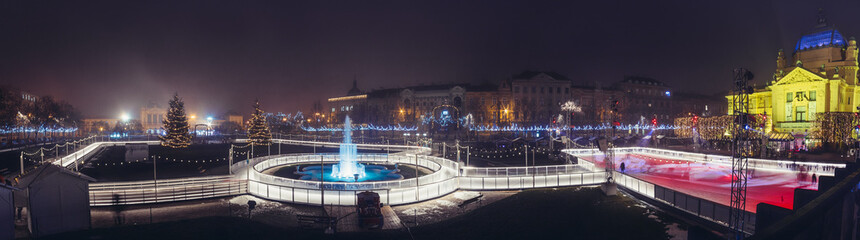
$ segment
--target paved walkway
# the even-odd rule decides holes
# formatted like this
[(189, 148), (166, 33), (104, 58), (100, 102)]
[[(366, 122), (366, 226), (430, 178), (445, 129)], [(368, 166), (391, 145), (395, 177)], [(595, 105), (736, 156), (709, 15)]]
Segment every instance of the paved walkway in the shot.
[[(332, 207), (326, 207), (326, 211), (329, 217), (330, 216), (338, 218), (337, 227), (337, 232), (348, 232), (379, 231), (372, 229), (363, 229), (358, 226), (358, 218), (355, 212), (357, 208), (350, 206), (334, 206)], [(383, 230), (399, 229), (403, 227), (400, 219), (390, 206), (384, 206), (381, 210), (383, 215), (384, 223), (382, 229)]]

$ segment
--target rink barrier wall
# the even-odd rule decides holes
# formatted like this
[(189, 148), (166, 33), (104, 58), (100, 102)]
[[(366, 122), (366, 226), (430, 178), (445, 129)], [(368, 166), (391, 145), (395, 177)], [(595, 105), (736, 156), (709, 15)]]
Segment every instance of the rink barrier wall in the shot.
[[(613, 174), (616, 184), (628, 190), (666, 205), (720, 225), (728, 227), (730, 207), (708, 200), (696, 197), (661, 186), (615, 171)], [(744, 231), (748, 234), (753, 234), (755, 230), (755, 214), (751, 212), (746, 212), (745, 217)], [(575, 156), (594, 155), (602, 155), (603, 153), (595, 150), (587, 149), (575, 149), (572, 151), (564, 150), (564, 151)], [(593, 171), (603, 170), (597, 168), (591, 161), (582, 160), (577, 163), (583, 168)], [(625, 149), (626, 151), (615, 152), (617, 157), (619, 153), (623, 153), (640, 152), (638, 150), (649, 153), (656, 154), (660, 154), (659, 151), (649, 151), (650, 149)], [(601, 176), (605, 173), (600, 172)]]
[[(681, 161), (688, 161), (702, 163), (707, 163), (731, 166), (732, 160), (731, 156), (716, 155), (684, 152), (671, 150), (641, 147), (625, 147), (621, 148), (615, 148), (615, 155), (634, 153), (652, 155), (659, 157), (673, 159)], [(811, 171), (815, 172), (822, 176), (833, 176), (836, 168), (845, 168), (846, 164), (789, 161), (766, 159), (748, 158), (749, 162), (749, 167), (755, 169), (764, 169), (780, 171), (793, 171), (798, 167), (804, 167)], [(582, 156), (603, 155), (603, 153), (596, 149), (564, 149), (563, 152), (579, 157)]]

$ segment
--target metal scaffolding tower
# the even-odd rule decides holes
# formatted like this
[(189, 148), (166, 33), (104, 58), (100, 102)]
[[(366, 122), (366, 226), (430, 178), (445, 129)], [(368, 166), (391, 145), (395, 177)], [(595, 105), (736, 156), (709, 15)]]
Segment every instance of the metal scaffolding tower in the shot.
[(749, 110), (749, 96), (754, 90), (747, 84), (753, 77), (752, 73), (743, 68), (734, 69), (734, 79), (735, 89), (733, 93), (733, 98), (732, 107), (735, 118), (732, 130), (732, 168), (731, 197), (729, 223), (731, 231), (728, 238), (741, 239), (745, 238), (744, 227), (746, 216), (746, 212), (745, 208), (747, 188), (748, 172), (748, 158), (755, 152), (753, 148), (753, 141), (755, 137), (751, 135), (749, 129), (752, 128)]

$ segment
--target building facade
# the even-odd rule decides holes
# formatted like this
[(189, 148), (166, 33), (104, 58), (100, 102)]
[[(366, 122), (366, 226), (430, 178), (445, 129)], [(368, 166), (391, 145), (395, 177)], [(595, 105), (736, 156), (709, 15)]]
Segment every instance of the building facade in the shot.
[[(834, 26), (827, 24), (826, 19), (821, 14), (817, 27), (800, 37), (796, 44), (792, 58), (786, 58), (784, 51), (780, 49), (777, 54), (776, 67), (773, 78), (766, 87), (757, 89), (750, 96), (750, 113), (768, 116), (768, 128), (778, 132), (793, 133), (808, 133), (818, 113), (839, 112), (857, 112), (860, 91), (857, 87), (858, 51), (856, 40), (852, 37), (846, 40)], [(732, 102), (733, 97), (730, 93), (726, 98), (729, 106), (728, 113), (733, 115)]]
[(166, 117), (167, 109), (164, 108), (153, 102), (149, 102), (146, 106), (142, 107), (140, 111), (140, 120), (144, 133), (151, 134), (163, 134), (164, 130), (162, 129), (164, 125), (163, 122)]
[[(497, 126), (572, 125), (593, 125), (611, 122), (612, 110), (617, 109), (622, 124), (650, 123), (652, 118), (657, 117), (661, 123), (670, 123), (672, 118), (689, 115), (708, 116), (715, 112), (726, 113), (724, 100), (719, 97), (704, 96), (692, 94), (674, 93), (670, 87), (656, 80), (642, 77), (629, 77), (609, 87), (583, 84), (556, 72), (536, 71), (523, 71), (495, 84), (474, 85), (470, 84), (453, 84), (418, 86), (374, 90), (365, 92), (359, 90), (355, 81), (351, 90), (344, 96), (328, 98), (327, 104), (322, 112), (314, 112), (313, 115), (321, 117), (320, 124), (339, 124), (348, 115), (358, 124), (421, 126), (438, 126), (443, 118), (462, 119), (472, 125), (485, 126)], [(563, 111), (561, 106), (570, 101), (578, 107), (580, 111)]]

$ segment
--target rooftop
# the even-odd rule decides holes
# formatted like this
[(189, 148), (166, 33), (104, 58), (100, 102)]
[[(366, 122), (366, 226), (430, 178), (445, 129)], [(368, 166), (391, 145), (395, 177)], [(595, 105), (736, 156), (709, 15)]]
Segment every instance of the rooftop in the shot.
[(823, 10), (819, 9), (818, 19), (816, 27), (809, 33), (801, 36), (796, 45), (795, 52), (810, 49), (815, 49), (825, 47), (846, 47), (846, 40), (842, 35), (835, 27), (828, 24), (825, 15), (823, 14)]
[(539, 75), (544, 74), (555, 80), (568, 80), (570, 79), (563, 75), (556, 72), (534, 71), (524, 71), (521, 73), (513, 75), (513, 79), (531, 79)]
[(824, 47), (846, 47), (846, 40), (839, 31), (831, 27), (823, 29), (817, 29), (817, 31), (804, 35), (798, 41), (796, 45), (795, 51), (800, 51), (810, 49), (814, 49)]

